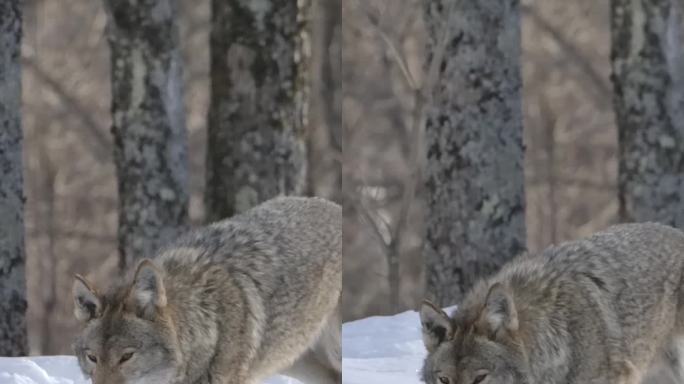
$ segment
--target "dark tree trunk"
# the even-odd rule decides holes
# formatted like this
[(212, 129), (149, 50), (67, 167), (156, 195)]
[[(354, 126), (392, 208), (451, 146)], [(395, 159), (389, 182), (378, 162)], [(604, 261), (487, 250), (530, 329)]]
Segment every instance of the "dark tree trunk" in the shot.
[(140, 0), (134, 5), (128, 0), (105, 0), (109, 13), (108, 36), (111, 52), (112, 100), (113, 133), (115, 146), (114, 155), (117, 172), (120, 204), (119, 231), (120, 266), (124, 268), (139, 258), (151, 256), (157, 248), (177, 236), (188, 223), (188, 175), (187, 142), (182, 84), (182, 64), (178, 46), (179, 36), (176, 23), (176, 0)]
[[(426, 2), (426, 21), (429, 32), (428, 52), (431, 60), (442, 45), (446, 49), (440, 68), (440, 78), (432, 92), (426, 128), (426, 189), (427, 213), (426, 260), (427, 296), (441, 306), (458, 303), (464, 294), (477, 279), (495, 272), (504, 263), (526, 249), (525, 229), (523, 156), (521, 105), (520, 40), (520, 12), (518, 0), (441, 0)], [(448, 41), (442, 44), (445, 35)]]
[(212, 28), (210, 41), (211, 57), (211, 104), (209, 113), (206, 200), (207, 220), (212, 221), (231, 216), (277, 195), (296, 195), (305, 192), (307, 177), (305, 128), (308, 110), (308, 85), (304, 75), (308, 64), (309, 48), (302, 49), (303, 44), (309, 44), (310, 37), (303, 28), (309, 8), (308, 1), (286, 0), (268, 0), (256, 2), (241, 0), (212, 0)]
[(623, 0), (612, 0), (612, 48), (611, 52), (614, 92), (614, 101), (619, 137), (619, 185), (620, 219), (624, 221), (657, 221), (684, 229), (684, 73), (681, 2), (668, 0), (639, 1)]
[(26, 311), (27, 307), (26, 296), (24, 236), (24, 203), (22, 167), (21, 89), (20, 50), (22, 33), (21, 0), (2, 0), (0, 4), (0, 219), (0, 356), (18, 356), (27, 354)]

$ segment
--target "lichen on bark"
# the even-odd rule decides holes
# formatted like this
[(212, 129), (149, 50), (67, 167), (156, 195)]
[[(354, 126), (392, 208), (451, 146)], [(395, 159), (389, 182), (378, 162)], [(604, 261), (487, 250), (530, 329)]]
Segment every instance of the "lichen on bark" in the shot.
[(0, 1), (0, 356), (19, 356), (27, 354), (26, 311), (27, 307), (26, 296), (24, 231), (24, 203), (22, 165), (21, 91), (20, 51), (22, 32), (21, 2), (17, 0)]
[(300, 74), (308, 62), (309, 53), (304, 47), (308, 40), (303, 30), (310, 1), (294, 0), (212, 0), (211, 59), (211, 102), (209, 116), (206, 195), (207, 219), (211, 221), (230, 216), (263, 201), (278, 195), (298, 195), (305, 191), (307, 178), (305, 128), (308, 106), (308, 84)]
[(120, 205), (119, 222), (120, 267), (124, 268), (139, 258), (151, 256), (155, 250), (175, 237), (186, 228), (188, 217), (188, 173), (187, 142), (182, 81), (182, 63), (178, 46), (177, 5), (175, 0), (105, 0), (108, 13), (107, 35), (111, 53), (112, 109), (115, 163), (117, 172)]
[[(425, 178), (427, 210), (425, 253), (426, 263), (427, 296), (441, 306), (458, 303), (467, 289), (478, 279), (494, 272), (504, 263), (525, 250), (524, 193), (520, 56), (520, 13), (518, 0), (440, 0), (425, 3), (426, 23), (429, 33), (428, 51), (430, 61), (440, 46), (445, 46), (443, 61), (439, 63), (440, 77), (431, 93), (425, 136), (427, 162)], [(441, 43), (448, 24), (446, 45)]]
[(620, 219), (624, 221), (658, 221), (684, 229), (684, 62), (682, 54), (682, 2), (673, 0), (611, 0), (611, 25), (612, 39), (611, 60), (613, 73), (614, 103), (618, 128), (619, 154), (618, 184), (620, 203)]

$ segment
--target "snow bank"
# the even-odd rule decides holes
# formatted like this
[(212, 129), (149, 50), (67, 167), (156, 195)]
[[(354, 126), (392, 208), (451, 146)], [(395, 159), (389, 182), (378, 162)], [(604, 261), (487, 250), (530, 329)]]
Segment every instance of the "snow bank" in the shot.
[[(43, 357), (15, 358), (0, 358), (0, 384), (90, 384), (90, 382), (84, 378), (78, 367), (75, 357), (71, 356), (47, 356)], [(264, 384), (300, 384), (300, 382), (293, 379), (280, 377), (276, 377), (265, 382)]]
[[(343, 384), (417, 384), (421, 383), (419, 375), (426, 353), (422, 340), (419, 316), (417, 312), (411, 311), (389, 317), (373, 317), (344, 324), (343, 329)], [(455, 308), (449, 308), (446, 313), (450, 313)]]
[[(425, 351), (422, 341), (418, 314), (412, 311), (388, 317), (374, 317), (343, 324), (343, 384), (420, 384), (419, 372), (425, 356)], [(0, 358), (0, 384), (90, 384), (83, 377), (77, 365), (76, 359), (71, 356), (52, 356), (54, 357)], [(263, 384), (302, 384), (296, 380), (283, 377), (274, 377)]]
[(87, 384), (88, 382), (83, 377), (77, 366), (76, 359), (70, 356), (47, 356), (45, 357), (17, 358), (0, 358), (0, 383), (5, 384)]

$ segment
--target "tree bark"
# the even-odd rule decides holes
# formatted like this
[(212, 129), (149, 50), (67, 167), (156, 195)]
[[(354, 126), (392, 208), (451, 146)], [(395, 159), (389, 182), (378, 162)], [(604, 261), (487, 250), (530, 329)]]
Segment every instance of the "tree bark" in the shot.
[(20, 50), (22, 34), (21, 2), (17, 0), (0, 1), (0, 220), (0, 356), (18, 356), (27, 354), (26, 313), (27, 306), (26, 297), (24, 233), (24, 203), (22, 165), (21, 90)]
[(305, 76), (310, 50), (310, 37), (304, 28), (310, 5), (308, 1), (286, 0), (212, 0), (212, 28), (210, 41), (211, 57), (211, 102), (209, 115), (206, 198), (207, 220), (212, 221), (231, 216), (277, 195), (298, 195), (306, 191), (307, 175), (305, 128), (308, 122), (308, 82)]
[(524, 149), (522, 138), (520, 49), (520, 6), (518, 0), (440, 0), (425, 3), (426, 21), (429, 33), (428, 51), (430, 61), (436, 54), (436, 50), (444, 46), (443, 62), (439, 63), (440, 79), (431, 92), (426, 127), (426, 199), (427, 205), (426, 264), (427, 296), (441, 306), (458, 303), (464, 294), (477, 279), (495, 272), (504, 263), (525, 250), (525, 212), (523, 163)]
[(677, 0), (612, 0), (611, 7), (612, 46), (611, 53), (614, 93), (614, 104), (618, 128), (619, 156), (618, 184), (620, 207), (620, 220), (625, 221), (657, 221), (684, 229), (684, 73), (681, 2)]
[(120, 204), (119, 219), (119, 234), (120, 265), (123, 269), (139, 258), (151, 256), (157, 248), (175, 237), (186, 228), (188, 217), (188, 175), (187, 140), (182, 83), (182, 64), (178, 46), (179, 35), (176, 23), (177, 8), (175, 0), (105, 0), (109, 15), (108, 35), (111, 51), (112, 107), (114, 146), (114, 156), (117, 172)]
[(312, 123), (309, 140), (309, 184), (310, 194), (323, 197), (341, 203), (342, 199), (342, 183), (341, 160), (342, 155), (341, 134), (342, 126), (341, 103), (341, 29), (342, 7), (341, 0), (325, 0), (312, 3), (313, 19), (311, 28), (312, 34), (311, 87), (312, 91), (311, 104), (311, 119)]

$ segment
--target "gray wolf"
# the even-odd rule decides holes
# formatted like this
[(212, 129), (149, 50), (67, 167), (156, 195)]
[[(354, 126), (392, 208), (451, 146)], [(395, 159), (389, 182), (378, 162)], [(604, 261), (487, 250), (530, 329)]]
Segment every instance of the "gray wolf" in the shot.
[(684, 259), (684, 233), (667, 226), (652, 223), (615, 225), (590, 237), (553, 246), (535, 256), (523, 255), (506, 264), (498, 273), (477, 283), (450, 317), (429, 302), (424, 303), (420, 312), (424, 342), (428, 353), (422, 373), (424, 382), (432, 384), (636, 384), (641, 382), (653, 366), (665, 366), (680, 383), (684, 383), (684, 293), (682, 279)]
[(127, 275), (103, 293), (91, 282), (77, 274), (73, 288), (76, 317), (84, 326), (73, 345), (81, 370), (97, 384), (254, 384), (275, 373), (284, 373), (308, 383), (332, 384), (341, 382), (340, 323), (339, 310), (342, 282), (342, 211), (340, 206), (321, 199), (285, 197), (271, 200), (237, 216), (191, 232), (161, 250), (152, 259), (144, 259)]

